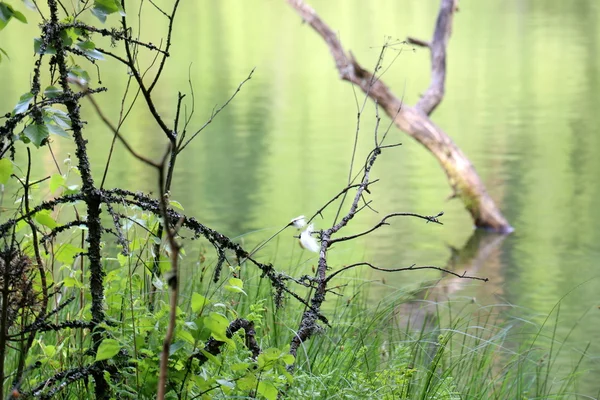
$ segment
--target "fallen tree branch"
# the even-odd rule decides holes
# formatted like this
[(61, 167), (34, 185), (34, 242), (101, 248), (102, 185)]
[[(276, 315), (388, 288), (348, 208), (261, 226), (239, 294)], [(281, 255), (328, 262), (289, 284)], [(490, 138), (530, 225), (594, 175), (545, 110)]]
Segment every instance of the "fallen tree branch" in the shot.
[(440, 4), (440, 8), (437, 19), (433, 40), (426, 45), (430, 49), (431, 55), (431, 83), (415, 107), (429, 115), (435, 110), (442, 100), (445, 92), (446, 62), (446, 49), (451, 33), (454, 13), (457, 8), (458, 0), (442, 0)]
[(435, 93), (442, 92), (445, 76), (445, 49), (450, 33), (452, 18), (456, 5), (454, 0), (442, 0), (433, 42), (429, 46), (432, 50), (432, 58), (434, 63), (443, 61), (443, 69), (441, 64), (432, 66), (432, 83), (421, 101), (414, 107), (403, 104), (381, 80), (365, 69), (342, 46), (335, 32), (302, 0), (286, 0), (301, 18), (318, 33), (328, 46), (341, 78), (359, 87), (373, 100), (382, 107), (397, 127), (426, 147), (436, 158), (444, 170), (452, 189), (462, 201), (474, 220), (476, 226), (494, 231), (507, 233), (513, 230), (489, 195), (470, 161), (458, 147), (428, 116), (442, 99)]

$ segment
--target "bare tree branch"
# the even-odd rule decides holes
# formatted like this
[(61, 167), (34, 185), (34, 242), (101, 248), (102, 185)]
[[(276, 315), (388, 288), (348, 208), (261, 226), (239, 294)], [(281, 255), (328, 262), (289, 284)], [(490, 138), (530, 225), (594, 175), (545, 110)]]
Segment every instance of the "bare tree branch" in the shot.
[(389, 269), (377, 267), (370, 263), (366, 262), (361, 262), (346, 266), (329, 275), (326, 280), (328, 282), (337, 275), (343, 272), (356, 267), (363, 266), (367, 266), (372, 269), (379, 271), (386, 272), (396, 272), (409, 271), (429, 269), (432, 270), (436, 270), (455, 276), (459, 278), (484, 281), (488, 283), (489, 278), (484, 278), (473, 276), (467, 275), (466, 271), (461, 274), (459, 274), (450, 270), (438, 267), (432, 266), (415, 266), (414, 264), (408, 267), (395, 268)]
[(428, 222), (433, 222), (442, 225), (444, 224), (437, 219), (443, 215), (443, 212), (441, 212), (435, 216), (424, 216), (419, 214), (413, 213), (401, 212), (403, 213), (392, 213), (387, 215), (377, 224), (375, 226), (368, 230), (354, 235), (337, 238), (330, 241), (331, 244), (338, 242), (346, 241), (355, 239), (359, 237), (364, 236), (372, 232), (385, 225), (389, 225), (387, 220), (393, 217), (402, 216), (407, 216), (419, 218), (424, 219)]
[[(505, 233), (511, 232), (512, 228), (489, 195), (471, 163), (450, 137), (430, 120), (423, 108), (404, 105), (383, 82), (361, 66), (342, 46), (334, 31), (302, 0), (286, 0), (290, 5), (310, 27), (318, 33), (328, 46), (341, 79), (358, 86), (373, 100), (377, 102), (394, 122), (396, 126), (423, 145), (435, 156), (445, 172), (453, 191), (453, 197), (460, 197), (478, 227)], [(442, 16), (437, 20), (445, 24), (438, 29), (435, 38), (440, 38), (439, 47), (447, 42), (452, 17)], [(441, 13), (454, 12), (454, 0), (442, 0)], [(442, 68), (436, 68), (432, 82), (436, 88), (441, 77)], [(427, 104), (434, 104), (434, 100), (427, 100)], [(448, 6), (452, 2), (452, 7)], [(429, 97), (434, 98), (433, 94)]]
[[(255, 69), (254, 67), (250, 72), (248, 76), (239, 84), (237, 88), (234, 92), (222, 106), (214, 110), (211, 114), (210, 118), (198, 129), (192, 135), (189, 139), (184, 142), (185, 134), (185, 130), (177, 147), (177, 154), (184, 150), (191, 141), (211, 123), (214, 119), (223, 109), (229, 105), (229, 104), (235, 97), (240, 91), (244, 84), (251, 79)], [(188, 122), (191, 118), (191, 114), (188, 118)]]
[(431, 84), (417, 103), (415, 107), (418, 108), (429, 116), (442, 101), (445, 91), (446, 63), (446, 49), (451, 33), (454, 12), (457, 10), (458, 0), (441, 0), (440, 7), (433, 38), (428, 46), (431, 52)]

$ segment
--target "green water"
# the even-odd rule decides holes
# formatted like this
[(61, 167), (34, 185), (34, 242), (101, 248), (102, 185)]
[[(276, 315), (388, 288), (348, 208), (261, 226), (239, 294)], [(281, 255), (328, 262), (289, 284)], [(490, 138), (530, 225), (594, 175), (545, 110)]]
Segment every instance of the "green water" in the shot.
[[(471, 220), (458, 201), (445, 201), (450, 192), (445, 176), (435, 160), (418, 144), (392, 127), (389, 142), (402, 141), (404, 145), (380, 157), (373, 174), (382, 181), (373, 187), (373, 205), (381, 214), (366, 211), (348, 228), (354, 233), (377, 222), (385, 212), (408, 211), (431, 214), (444, 210), (443, 227), (409, 219), (397, 220), (366, 239), (334, 250), (333, 258), (340, 262), (370, 260), (380, 266), (390, 268), (413, 264), (442, 266), (490, 278), (488, 283), (452, 280), (442, 282), (450, 296), (475, 299), (478, 304), (511, 304), (523, 307), (506, 312), (541, 324), (557, 302), (561, 301), (558, 339), (570, 335), (559, 363), (569, 366), (590, 340), (590, 354), (600, 355), (599, 269), (600, 265), (600, 157), (596, 154), (600, 147), (600, 4), (596, 0), (462, 1), (448, 50), (447, 94), (432, 119), (455, 140), (475, 165), (489, 191), (516, 230), (508, 238), (474, 237)], [(220, 1), (183, 2), (175, 29), (173, 55), (153, 96), (163, 117), (172, 120), (178, 91), (188, 93), (188, 71), (195, 91), (196, 109), (191, 126), (201, 126), (216, 104), (221, 104), (255, 66), (257, 71), (232, 104), (193, 142), (179, 160), (172, 192), (189, 213), (214, 228), (253, 244), (267, 237), (293, 217), (312, 213), (345, 185), (356, 127), (356, 102), (351, 86), (340, 81), (326, 46), (283, 1)], [(342, 1), (323, 0), (311, 2), (365, 67), (373, 67), (385, 38), (430, 37), (437, 12), (438, 1)], [(0, 111), (10, 111), (20, 95), (28, 91), (32, 50), (15, 39), (33, 42), (35, 23), (24, 26), (14, 22), (0, 34), (0, 45), (12, 58), (0, 64)], [(429, 83), (429, 54), (425, 50), (399, 45), (388, 51), (387, 64), (401, 51), (382, 79), (411, 105)], [(136, 107), (122, 130), (132, 145), (158, 158), (167, 143), (143, 107)], [(119, 147), (106, 185), (155, 191), (155, 175)], [(127, 77), (126, 70), (112, 61), (100, 62), (101, 78), (110, 92), (97, 96), (104, 110), (115, 122)], [(95, 173), (102, 172), (111, 136), (88, 107), (85, 111)], [(308, 268), (316, 260), (300, 252), (290, 233), (262, 251), (284, 270), (292, 258)], [(383, 296), (419, 281), (440, 278), (439, 272), (387, 275), (371, 296)], [(369, 102), (361, 124), (357, 159), (362, 160), (371, 148), (375, 111)], [(585, 361), (590, 370), (579, 391), (596, 397), (600, 388), (597, 379), (600, 367), (596, 358)], [(157, 13), (148, 11), (143, 30), (151, 42), (159, 43), (164, 22)], [(55, 172), (49, 152), (41, 150), (38, 176)], [(57, 137), (52, 146), (62, 160), (73, 149), (70, 142)], [(141, 61), (149, 64), (153, 55), (142, 52)], [(364, 272), (365, 279), (382, 279), (380, 275)]]

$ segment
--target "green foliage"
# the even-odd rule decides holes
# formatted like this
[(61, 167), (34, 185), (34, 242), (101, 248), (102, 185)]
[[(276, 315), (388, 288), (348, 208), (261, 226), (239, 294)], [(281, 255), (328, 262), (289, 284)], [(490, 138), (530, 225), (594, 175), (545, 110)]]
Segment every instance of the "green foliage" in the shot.
[(20, 12), (14, 9), (11, 5), (4, 1), (0, 1), (0, 31), (5, 28), (9, 21), (13, 18), (18, 20), (23, 23), (27, 23), (26, 17)]
[[(193, 291), (187, 306), (190, 312), (178, 307), (175, 337), (169, 349), (169, 386), (183, 391), (187, 397), (213, 398), (218, 392), (226, 396), (247, 395), (255, 391), (260, 397), (269, 399), (276, 398), (278, 392), (291, 382), (291, 376), (285, 369), (294, 359), (289, 353), (289, 349), (268, 348), (254, 361), (245, 346), (242, 331), (230, 337), (226, 334), (232, 318), (239, 315), (232, 305), (230, 292), (224, 288), (216, 294), (218, 302)], [(106, 327), (111, 336), (121, 339), (104, 339), (97, 356), (115, 363), (113, 359), (120, 352), (128, 355), (132, 369), (128, 369), (126, 381), (115, 383), (114, 389), (123, 398), (139, 398), (154, 398), (156, 391), (159, 359), (169, 316), (169, 304), (159, 299), (154, 312), (149, 311), (143, 292), (145, 285), (143, 276), (151, 280), (152, 274), (149, 267), (135, 273), (140, 262), (140, 255), (151, 256), (144, 242), (131, 256), (118, 256), (119, 268), (111, 270), (106, 277), (108, 284), (106, 295), (109, 316), (118, 323), (118, 328)], [(223, 341), (218, 354), (212, 354), (205, 349), (209, 340)], [(258, 303), (250, 307), (252, 312), (245, 316), (250, 319), (257, 318), (265, 309)], [(133, 235), (137, 228), (130, 226), (127, 231)], [(99, 352), (107, 341), (109, 345), (106, 351)], [(169, 396), (176, 396), (177, 390), (172, 390)], [(200, 361), (199, 355), (205, 356), (205, 361)], [(143, 215), (138, 215), (138, 220), (144, 220)], [(120, 315), (118, 322), (113, 319)]]
[(96, 46), (95, 45), (92, 41), (87, 40), (85, 41), (79, 41), (76, 45), (76, 47), (84, 53), (84, 54), (92, 59), (99, 60), (104, 60), (104, 56), (100, 52), (96, 50)]
[(97, 17), (102, 23), (106, 22), (107, 16), (114, 13), (118, 13), (123, 16), (125, 15), (124, 11), (119, 0), (94, 0), (94, 6), (91, 11), (93, 15)]
[(32, 123), (26, 127), (23, 131), (23, 135), (25, 135), (20, 138), (26, 143), (30, 141), (37, 147), (41, 146), (49, 136), (49, 128), (44, 124)]
[(95, 360), (98, 361), (106, 360), (111, 358), (118, 354), (121, 348), (121, 346), (117, 340), (113, 339), (104, 339), (100, 344), (98, 348)]
[(13, 110), (13, 114), (21, 114), (25, 112), (28, 108), (30, 103), (32, 102), (34, 97), (33, 94), (28, 92), (29, 93), (26, 93), (20, 97), (19, 101)]

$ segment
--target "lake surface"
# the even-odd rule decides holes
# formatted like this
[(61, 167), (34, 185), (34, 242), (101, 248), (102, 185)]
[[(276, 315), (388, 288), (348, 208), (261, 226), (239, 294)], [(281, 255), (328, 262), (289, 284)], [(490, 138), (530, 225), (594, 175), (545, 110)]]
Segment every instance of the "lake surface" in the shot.
[[(443, 171), (423, 147), (393, 127), (388, 142), (404, 142), (402, 147), (383, 153), (372, 172), (380, 181), (372, 189), (373, 206), (380, 214), (363, 211), (346, 233), (358, 232), (377, 223), (385, 213), (403, 211), (432, 215), (444, 210), (443, 227), (414, 219), (397, 219), (368, 238), (333, 250), (332, 265), (367, 260), (388, 269), (413, 264), (439, 266), (490, 278), (490, 282), (443, 280), (449, 296), (474, 299), (477, 304), (513, 304), (507, 313), (541, 325), (557, 303), (561, 302), (557, 338), (569, 338), (558, 362), (569, 366), (591, 340), (586, 377), (578, 392), (597, 397), (600, 345), (600, 156), (600, 2), (593, 0), (506, 0), (462, 1), (448, 50), (447, 95), (432, 117), (468, 155), (490, 192), (516, 231), (506, 239), (474, 233), (471, 220), (459, 200), (446, 201), (450, 191)], [(299, 214), (310, 215), (346, 184), (356, 125), (356, 102), (351, 85), (340, 81), (325, 44), (283, 1), (220, 1), (183, 2), (175, 32), (173, 53), (154, 97), (162, 115), (172, 119), (178, 90), (189, 94), (188, 74), (194, 88), (196, 105), (191, 126), (201, 126), (216, 104), (222, 104), (255, 66), (255, 74), (227, 109), (192, 143), (180, 158), (172, 193), (189, 214), (227, 235), (240, 236), (249, 247), (261, 241)], [(409, 36), (430, 39), (439, 1), (343, 1), (319, 0), (311, 3), (365, 68), (373, 66), (386, 39), (398, 42)], [(34, 38), (35, 23), (28, 26), (13, 23), (0, 34), (0, 45), (12, 58), (0, 64), (0, 110), (10, 111), (20, 95), (28, 91), (32, 53), (12, 38)], [(386, 53), (384, 81), (409, 104), (413, 104), (429, 83), (429, 52), (397, 43)], [(155, 175), (119, 147), (106, 184), (155, 192)], [(167, 144), (142, 106), (135, 108), (122, 129), (132, 145), (158, 158)], [(112, 60), (100, 63), (101, 79), (110, 92), (97, 96), (105, 112), (116, 121), (128, 73)], [(292, 259), (309, 269), (316, 260), (301, 252), (288, 231), (261, 252), (283, 270)], [(84, 110), (96, 174), (103, 170), (111, 136), (88, 107)], [(440, 279), (440, 272), (387, 275), (371, 294), (372, 301), (422, 281)], [(369, 101), (361, 122), (357, 159), (361, 165), (371, 146), (375, 121), (374, 106)], [(162, 21), (157, 13), (149, 12), (143, 30), (153, 43), (160, 43)], [(60, 160), (73, 150), (70, 141), (57, 137), (52, 145)], [(42, 150), (39, 176), (56, 172), (49, 152)], [(364, 271), (364, 279), (379, 280), (384, 276)], [(153, 55), (143, 52), (141, 61), (149, 63)]]

